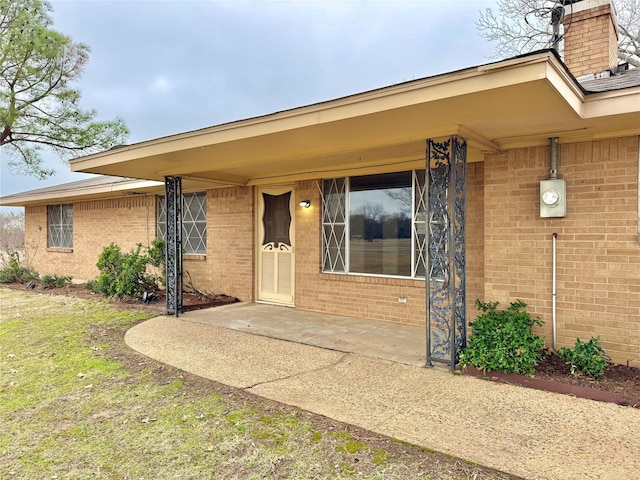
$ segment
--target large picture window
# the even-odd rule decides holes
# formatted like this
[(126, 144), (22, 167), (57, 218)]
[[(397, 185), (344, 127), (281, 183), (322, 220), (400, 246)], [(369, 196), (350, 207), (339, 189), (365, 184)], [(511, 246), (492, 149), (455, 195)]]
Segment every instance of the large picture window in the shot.
[(73, 249), (73, 204), (62, 204), (60, 205), (47, 205), (47, 246), (50, 248)]
[(348, 273), (405, 277), (424, 277), (425, 265), (423, 252), (426, 230), (424, 217), (425, 213), (424, 199), (425, 173), (421, 170), (323, 180), (323, 246), (322, 257), (323, 272)]
[[(207, 230), (206, 211), (206, 193), (202, 192), (196, 193), (188, 193), (183, 195), (182, 218), (183, 227), (182, 236), (184, 252), (188, 254), (193, 254), (202, 255), (206, 254), (206, 234)], [(167, 226), (166, 213), (166, 204), (164, 196), (158, 196), (157, 223), (157, 237), (166, 239), (166, 230)]]
[(412, 181), (411, 172), (350, 177), (349, 204), (349, 272), (400, 276), (412, 276), (411, 232)]

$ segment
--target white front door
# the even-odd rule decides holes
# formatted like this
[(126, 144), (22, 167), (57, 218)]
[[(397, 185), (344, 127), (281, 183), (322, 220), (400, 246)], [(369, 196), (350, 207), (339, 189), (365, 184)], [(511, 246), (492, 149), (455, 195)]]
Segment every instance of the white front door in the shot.
[(294, 191), (292, 186), (281, 186), (279, 187), (265, 187), (258, 190), (257, 232), (258, 236), (257, 241), (258, 248), (257, 255), (257, 300), (289, 305), (294, 305), (294, 211)]

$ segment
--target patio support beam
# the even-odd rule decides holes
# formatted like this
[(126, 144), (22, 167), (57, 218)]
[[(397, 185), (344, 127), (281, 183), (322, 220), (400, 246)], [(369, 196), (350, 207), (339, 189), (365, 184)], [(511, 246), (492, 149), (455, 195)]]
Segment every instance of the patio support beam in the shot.
[(166, 311), (167, 315), (174, 315), (177, 317), (182, 311), (182, 287), (183, 277), (182, 262), (183, 258), (182, 237), (182, 181), (181, 177), (168, 177), (165, 177), (165, 187), (166, 193), (165, 197), (166, 205), (167, 226), (166, 233)]
[(466, 280), (465, 276), (466, 264), (465, 226), (467, 141), (457, 136), (452, 136), (445, 139), (428, 139), (426, 147), (426, 184), (425, 193), (427, 236), (425, 244), (426, 271), (425, 278), (426, 304), (426, 366), (432, 366), (434, 362), (444, 363), (455, 369), (461, 351), (466, 345)]

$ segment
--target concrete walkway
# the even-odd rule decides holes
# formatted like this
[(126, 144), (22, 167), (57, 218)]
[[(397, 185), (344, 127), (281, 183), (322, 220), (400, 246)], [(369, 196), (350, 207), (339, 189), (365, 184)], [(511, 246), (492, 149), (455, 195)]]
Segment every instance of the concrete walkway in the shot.
[(417, 327), (402, 328), (392, 324), (316, 314), (266, 305), (241, 304), (187, 313), (178, 318), (161, 316), (135, 326), (125, 336), (127, 344), (145, 355), (197, 375), (369, 430), (531, 479), (589, 479), (628, 480), (640, 478), (640, 410), (455, 375), (445, 368), (423, 369), (424, 330)]

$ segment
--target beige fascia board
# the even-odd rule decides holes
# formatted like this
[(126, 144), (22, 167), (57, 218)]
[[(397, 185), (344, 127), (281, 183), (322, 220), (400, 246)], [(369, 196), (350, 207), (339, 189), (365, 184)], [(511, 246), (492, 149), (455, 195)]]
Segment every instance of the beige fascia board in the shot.
[(164, 184), (160, 182), (145, 180), (134, 180), (130, 181), (86, 187), (62, 188), (43, 192), (31, 193), (27, 192), (8, 196), (0, 198), (0, 206), (13, 206), (36, 205), (67, 203), (74, 199), (82, 200), (84, 198), (109, 198), (117, 194), (125, 195), (129, 192), (144, 191), (157, 191), (160, 187), (164, 188)]
[(636, 87), (598, 93), (585, 94), (562, 65), (552, 55), (552, 61), (548, 65), (547, 77), (562, 97), (582, 119), (589, 119), (631, 113), (637, 113), (640, 109), (640, 87)]
[(102, 166), (216, 144), (224, 143), (362, 116), (378, 112), (470, 94), (507, 86), (544, 79), (547, 74), (546, 66), (550, 57), (549, 52), (496, 64), (492, 68), (477, 67), (392, 86), (343, 98), (254, 118), (215, 126), (127, 146), (70, 161), (72, 171), (94, 170)]
[(529, 55), (513, 58), (484, 65), (477, 67), (478, 71), (484, 72), (488, 72), (513, 68), (515, 66), (519, 66), (543, 62), (551, 60), (559, 63), (556, 57), (550, 51), (546, 51), (533, 55)]
[(633, 113), (640, 113), (640, 87), (633, 87), (635, 88), (623, 89), (615, 91), (592, 94), (587, 97), (582, 110), (582, 118), (589, 119)]
[(547, 52), (539, 55), (522, 59), (514, 59), (481, 67), (482, 70), (491, 71), (513, 68), (517, 66), (539, 64), (544, 61), (545, 71), (540, 73), (540, 78), (546, 78), (554, 87), (559, 94), (564, 100), (576, 113), (580, 115), (582, 111), (582, 105), (585, 101), (585, 95), (578, 84), (565, 67), (553, 54)]
[(160, 187), (164, 188), (164, 183), (156, 181), (148, 180), (134, 180), (130, 182), (123, 182), (119, 184), (112, 185), (111, 192), (117, 192), (138, 190), (145, 189), (152, 189)]
[(577, 83), (570, 74), (566, 71), (565, 67), (561, 64), (553, 57), (551, 62), (547, 63), (547, 68), (546, 77), (558, 92), (561, 98), (575, 111), (577, 115), (582, 116), (583, 112), (583, 106), (586, 98), (585, 95)]

